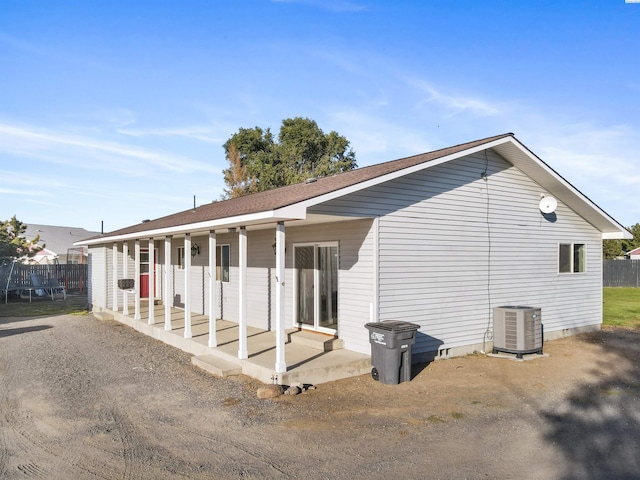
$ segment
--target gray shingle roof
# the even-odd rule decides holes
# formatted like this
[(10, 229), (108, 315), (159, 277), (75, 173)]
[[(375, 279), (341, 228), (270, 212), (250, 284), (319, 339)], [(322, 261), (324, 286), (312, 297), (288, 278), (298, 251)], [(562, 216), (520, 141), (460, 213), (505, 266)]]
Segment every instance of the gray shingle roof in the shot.
[(40, 236), (39, 246), (46, 245), (47, 250), (55, 254), (62, 255), (66, 255), (69, 248), (73, 248), (75, 242), (93, 237), (99, 232), (85, 230), (84, 228), (57, 226), (34, 224), (28, 224), (24, 236), (28, 240), (33, 240), (36, 236)]
[(215, 202), (159, 218), (106, 233), (102, 237), (118, 236), (174, 227), (274, 210), (285, 207), (349, 187), (388, 174), (431, 161), (513, 135), (511, 132), (470, 142), (422, 154), (357, 169), (329, 177), (318, 178), (315, 182), (296, 184), (227, 200)]

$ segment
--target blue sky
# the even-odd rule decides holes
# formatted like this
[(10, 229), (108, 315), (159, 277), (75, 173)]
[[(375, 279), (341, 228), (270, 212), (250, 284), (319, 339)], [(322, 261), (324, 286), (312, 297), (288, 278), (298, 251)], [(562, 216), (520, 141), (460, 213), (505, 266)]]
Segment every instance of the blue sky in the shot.
[(269, 127), (276, 134), (283, 119), (299, 116), (314, 119), (325, 132), (334, 130), (350, 139), (360, 167), (510, 131), (554, 169), (626, 227), (640, 222), (640, 5), (619, 0), (563, 1), (338, 0), (144, 1), (0, 0), (0, 221), (15, 215), (25, 223), (69, 226), (108, 231), (191, 208), (194, 196), (198, 205), (220, 198), (224, 186), (222, 172), (226, 165), (222, 144), (241, 127)]

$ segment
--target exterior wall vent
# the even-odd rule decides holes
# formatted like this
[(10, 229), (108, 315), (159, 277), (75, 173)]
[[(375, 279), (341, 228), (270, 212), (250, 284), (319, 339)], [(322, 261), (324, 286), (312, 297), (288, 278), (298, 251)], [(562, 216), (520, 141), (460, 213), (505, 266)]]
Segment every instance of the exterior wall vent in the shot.
[(535, 353), (542, 354), (543, 348), (543, 328), (541, 316), (541, 308), (521, 306), (502, 306), (493, 308), (494, 336), (493, 353), (501, 352), (512, 353), (516, 354), (517, 358), (522, 358), (523, 354)]

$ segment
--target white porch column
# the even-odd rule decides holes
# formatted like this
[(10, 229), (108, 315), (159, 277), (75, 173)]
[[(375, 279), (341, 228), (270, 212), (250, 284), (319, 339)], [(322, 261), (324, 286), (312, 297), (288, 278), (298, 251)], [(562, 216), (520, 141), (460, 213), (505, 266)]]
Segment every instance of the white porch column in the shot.
[(208, 292), (209, 314), (209, 338), (208, 345), (211, 349), (217, 347), (216, 319), (218, 308), (217, 309), (216, 292), (216, 272), (217, 268), (216, 261), (216, 251), (217, 247), (216, 234), (213, 230), (209, 232), (209, 288)]
[(155, 305), (155, 271), (154, 273), (155, 265), (155, 257), (154, 242), (153, 238), (149, 238), (148, 244), (149, 264), (148, 287), (149, 294), (148, 295), (149, 305), (149, 309), (148, 324), (152, 326), (155, 322), (155, 313), (154, 309)]
[(118, 245), (115, 241), (112, 246), (112, 303), (112, 310), (116, 313), (118, 310), (118, 291), (119, 293), (118, 284)]
[(247, 234), (246, 227), (240, 227), (239, 234), (239, 344), (238, 359), (244, 359), (248, 358), (247, 339)]
[(140, 240), (136, 238), (135, 243), (134, 251), (135, 259), (135, 276), (134, 280), (135, 290), (135, 295), (134, 318), (136, 320), (141, 320), (140, 309), (140, 287), (141, 289), (140, 280)]
[(285, 229), (284, 222), (278, 222), (276, 229), (276, 266), (275, 273), (276, 287), (275, 291), (276, 313), (275, 325), (276, 331), (276, 350), (275, 373), (284, 373), (287, 369), (285, 358), (285, 321), (284, 316), (285, 304), (285, 300), (284, 296), (285, 292)]
[(163, 281), (164, 299), (164, 331), (171, 331), (171, 309), (173, 302), (170, 277), (171, 267), (171, 258), (172, 236), (166, 236), (164, 242), (164, 260), (163, 271), (164, 277)]
[[(128, 278), (128, 269), (129, 249), (129, 245), (126, 240), (123, 244), (123, 278)], [(129, 309), (128, 294), (127, 290), (123, 290), (123, 315), (128, 316), (129, 314)]]
[(184, 294), (184, 319), (185, 323), (184, 338), (192, 338), (190, 297), (191, 297), (190, 287), (191, 265), (191, 235), (186, 233), (184, 243), (184, 273), (185, 277)]
[(379, 273), (380, 269), (380, 250), (379, 246), (380, 242), (380, 216), (375, 216), (373, 223), (373, 248), (374, 252), (373, 259), (373, 267), (374, 271), (373, 280), (373, 298), (370, 315), (370, 322), (379, 322), (379, 302), (380, 294), (379, 289), (380, 277)]

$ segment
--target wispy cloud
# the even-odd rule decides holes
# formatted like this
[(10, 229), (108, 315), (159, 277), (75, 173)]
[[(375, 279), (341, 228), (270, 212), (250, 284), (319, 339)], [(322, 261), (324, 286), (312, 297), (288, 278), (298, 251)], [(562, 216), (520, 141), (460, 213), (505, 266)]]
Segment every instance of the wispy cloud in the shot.
[(89, 112), (83, 112), (79, 114), (68, 114), (64, 117), (67, 121), (98, 126), (104, 125), (108, 128), (124, 128), (137, 122), (137, 116), (135, 112), (127, 108), (115, 107)]
[(538, 155), (580, 190), (610, 214), (627, 226), (640, 222), (640, 163), (636, 162), (638, 147), (633, 134), (634, 129), (627, 125), (618, 125), (600, 126), (585, 122), (563, 125), (559, 122), (552, 122), (549, 127), (539, 130), (533, 129), (526, 134), (531, 140), (525, 139)]
[(204, 126), (190, 126), (186, 127), (161, 128), (153, 129), (117, 129), (116, 131), (121, 134), (134, 137), (156, 136), (165, 137), (183, 137), (197, 140), (213, 144), (222, 144), (225, 140), (213, 128)]
[(15, 36), (9, 35), (4, 32), (0, 31), (0, 43), (6, 45), (10, 48), (19, 51), (28, 55), (48, 59), (54, 62), (77, 66), (87, 66), (92, 68), (96, 68), (100, 70), (108, 70), (105, 65), (100, 64), (93, 59), (85, 58), (79, 58), (62, 55), (59, 50), (37, 43), (29, 42)]
[(422, 106), (426, 104), (437, 104), (446, 111), (448, 116), (452, 116), (463, 113), (470, 113), (477, 116), (494, 116), (500, 113), (500, 109), (499, 105), (490, 103), (479, 98), (446, 93), (424, 80), (412, 77), (405, 77), (405, 82), (427, 96), (418, 101), (418, 105)]
[(386, 119), (382, 116), (359, 110), (341, 110), (330, 114), (330, 121), (332, 125), (336, 125), (336, 130), (347, 137), (356, 153), (360, 167), (379, 162), (392, 160), (404, 155), (411, 155), (428, 151), (432, 149), (432, 145), (425, 139), (424, 132), (408, 129), (401, 124)]
[(25, 197), (32, 196), (39, 196), (37, 197), (49, 196), (49, 192), (43, 192), (40, 190), (27, 189), (7, 188), (0, 188), (0, 194), (8, 195), (27, 196)]
[(339, 51), (335, 49), (318, 48), (310, 52), (316, 57), (349, 75), (357, 76), (363, 96), (371, 95), (371, 91), (376, 91), (379, 98), (381, 92), (387, 102), (392, 102), (394, 97), (404, 102), (409, 98), (414, 100), (411, 107), (417, 111), (426, 110), (437, 113), (440, 118), (449, 118), (462, 115), (472, 115), (476, 117), (495, 117), (505, 113), (509, 108), (507, 102), (493, 102), (483, 98), (479, 93), (464, 94), (448, 91), (446, 87), (437, 84), (425, 77), (420, 77), (409, 73), (402, 67), (397, 65), (394, 59), (382, 55), (350, 52), (349, 49)]
[(20, 125), (0, 123), (0, 152), (13, 155), (40, 159), (44, 161), (86, 168), (118, 171), (133, 174), (145, 167), (180, 173), (191, 171), (215, 171), (212, 165), (192, 160), (182, 156), (173, 155), (138, 146), (126, 144), (60, 131), (55, 131)]

